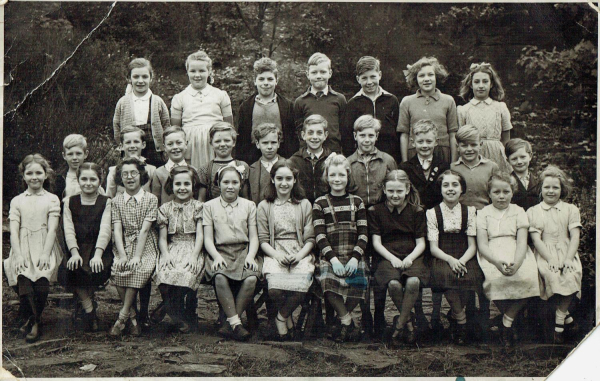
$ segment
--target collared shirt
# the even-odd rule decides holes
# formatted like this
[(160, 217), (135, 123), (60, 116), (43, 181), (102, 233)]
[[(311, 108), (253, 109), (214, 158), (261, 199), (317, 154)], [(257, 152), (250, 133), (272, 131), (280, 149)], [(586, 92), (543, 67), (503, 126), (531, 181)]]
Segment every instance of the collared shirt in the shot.
[(321, 155), (323, 154), (324, 150), (322, 147), (320, 151), (321, 152), (315, 153), (310, 152), (307, 148), (308, 156), (309, 156), (311, 160), (316, 160), (320, 159)]
[(395, 210), (399, 216), (408, 204), (406, 203), (403, 204), (405, 205), (395, 206), (391, 205), (388, 201), (386, 199), (385, 204), (390, 213), (394, 213)]
[(266, 170), (268, 172), (270, 172), (274, 164), (279, 160), (279, 156), (277, 154), (274, 159), (270, 161), (268, 161), (260, 160), (262, 165)]
[[(437, 217), (435, 211), (433, 208), (426, 211), (427, 227), (427, 236), (429, 241), (439, 241), (439, 235), (440, 231), (447, 233), (459, 233), (462, 227), (462, 208), (460, 203), (457, 203), (452, 209), (447, 206), (445, 202), (440, 203), (440, 209), (442, 214), (443, 226), (438, 226)], [(466, 236), (476, 236), (476, 211), (474, 207), (467, 207), (467, 223)]]
[(273, 97), (272, 98), (268, 100), (263, 100), (258, 94), (255, 98), (255, 102), (260, 104), (265, 105), (272, 103), (277, 103), (277, 94), (275, 93), (273, 93)]
[(169, 173), (174, 167), (179, 166), (188, 166), (188, 165), (184, 158), (182, 161), (178, 163), (174, 163), (170, 158), (165, 165), (165, 168)]
[(355, 96), (364, 96), (372, 100), (372, 101), (376, 101), (377, 99), (378, 98), (385, 93), (386, 93), (390, 94), (386, 91), (380, 86), (379, 86), (377, 90), (377, 95), (376, 93), (375, 98), (371, 98), (370, 96), (366, 94), (362, 88), (359, 90)]
[(548, 204), (544, 201), (540, 202), (540, 204), (541, 208), (545, 210), (549, 210), (553, 208), (555, 208), (559, 211), (561, 211), (563, 208), (563, 204), (564, 204), (560, 199), (556, 204), (552, 205)]
[(24, 192), (25, 196), (42, 196), (49, 192), (42, 188), (39, 192), (35, 193), (32, 193), (28, 187)]
[(524, 185), (525, 189), (527, 189), (529, 184), (530, 178), (530, 174), (528, 171), (526, 175), (522, 177), (520, 176), (515, 172), (515, 174), (519, 180)]
[(477, 105), (482, 102), (483, 102), (488, 105), (490, 105), (493, 101), (493, 99), (489, 97), (484, 100), (479, 100), (475, 98), (473, 98), (468, 102), (471, 103), (473, 105)]
[(441, 91), (440, 93), (439, 89), (435, 89), (434, 93), (431, 95), (423, 94), (421, 91), (421, 89), (418, 89), (416, 93), (417, 97), (417, 98), (424, 97), (427, 99), (430, 98), (434, 99), (435, 101), (439, 101), (439, 100), (441, 96)]
[(175, 119), (181, 119), (183, 128), (188, 126), (211, 125), (215, 122), (220, 121), (227, 117), (232, 116), (231, 102), (227, 92), (219, 89), (208, 84), (201, 90), (196, 90), (190, 85), (181, 92), (174, 96), (171, 105), (171, 117)]
[(327, 86), (322, 90), (318, 90), (314, 89), (311, 85), (310, 92), (316, 96), (320, 92), (322, 92), (324, 97), (325, 96), (328, 95), (329, 90), (329, 86)]
[(141, 187), (137, 194), (133, 195), (133, 196), (126, 192), (123, 192), (124, 200), (124, 204), (128, 204), (126, 203), (132, 198), (134, 198), (138, 203), (142, 201), (145, 193), (145, 190), (142, 188)]
[(136, 96), (133, 92), (131, 93), (134, 112), (134, 125), (144, 125), (148, 123), (148, 118), (150, 103), (150, 99), (152, 95), (152, 91), (148, 90), (144, 96), (140, 97)]
[(417, 157), (420, 163), (422, 168), (424, 171), (428, 171), (430, 169), (432, 162), (433, 156), (432, 156), (428, 159), (422, 159), (417, 153)]
[(377, 148), (373, 148), (375, 149), (371, 152), (367, 153), (362, 153), (359, 148), (357, 151), (358, 155), (358, 160), (364, 163), (366, 163), (372, 160), (376, 157), (378, 152)]
[(451, 164), (451, 169), (459, 173), (464, 177), (467, 187), (466, 193), (462, 194), (460, 197), (460, 203), (467, 206), (475, 206), (478, 211), (490, 203), (487, 187), (487, 182), (491, 175), (499, 171), (498, 165), (490, 160), (480, 157), (479, 163), (472, 167), (465, 164), (461, 158), (455, 162)]
[(472, 171), (473, 170), (480, 165), (489, 162), (489, 160), (484, 158), (480, 155), (479, 154), (479, 159), (478, 163), (473, 166), (468, 165), (468, 164), (463, 161), (462, 157), (459, 157), (457, 161), (454, 163), (457, 165), (461, 164), (465, 166)]

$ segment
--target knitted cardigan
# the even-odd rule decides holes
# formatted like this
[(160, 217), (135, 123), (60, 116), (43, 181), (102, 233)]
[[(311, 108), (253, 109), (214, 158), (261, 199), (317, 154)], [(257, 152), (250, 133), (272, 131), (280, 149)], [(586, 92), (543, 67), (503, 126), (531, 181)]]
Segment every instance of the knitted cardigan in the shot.
[[(151, 127), (153, 138), (157, 151), (164, 151), (163, 136), (163, 130), (170, 126), (170, 119), (168, 109), (162, 98), (155, 94), (152, 94), (151, 101)], [(117, 103), (113, 120), (114, 137), (117, 145), (121, 144), (120, 138), (121, 130), (127, 126), (133, 126), (134, 120), (134, 115), (133, 111), (132, 98), (131, 94), (127, 94), (120, 99)]]

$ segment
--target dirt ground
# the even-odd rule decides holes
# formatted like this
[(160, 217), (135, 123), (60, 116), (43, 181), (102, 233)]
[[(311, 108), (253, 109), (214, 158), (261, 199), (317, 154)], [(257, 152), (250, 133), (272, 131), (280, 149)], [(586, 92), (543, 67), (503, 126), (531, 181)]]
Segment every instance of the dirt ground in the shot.
[[(108, 337), (107, 332), (117, 315), (121, 303), (112, 285), (96, 294), (101, 331), (96, 333), (84, 333), (71, 319), (70, 299), (58, 286), (53, 288), (49, 304), (43, 315), (43, 335), (37, 344), (26, 344), (13, 323), (18, 307), (18, 298), (4, 283), (3, 298), (3, 367), (18, 377), (126, 377), (179, 376), (268, 376), (272, 377), (297, 376), (523, 376), (539, 377), (548, 375), (575, 346), (574, 342), (559, 346), (542, 344), (525, 334), (521, 345), (506, 353), (498, 344), (497, 332), (492, 332), (492, 343), (488, 346), (473, 344), (465, 346), (453, 346), (446, 337), (431, 343), (421, 339), (418, 345), (391, 349), (387, 344), (366, 339), (358, 343), (337, 344), (325, 338), (307, 339), (301, 342), (274, 343), (266, 338), (268, 327), (263, 306), (259, 313), (261, 324), (258, 331), (248, 343), (240, 343), (219, 338), (213, 325), (217, 317), (217, 307), (214, 293), (210, 287), (199, 289), (199, 331), (191, 334), (173, 333), (168, 319), (140, 337), (125, 336), (118, 340)], [(388, 297), (386, 312), (389, 325), (396, 312)], [(432, 312), (427, 293), (424, 298), (425, 314)], [(159, 303), (160, 295), (152, 294), (151, 309)], [(360, 312), (355, 310), (355, 318), (360, 319)], [(447, 312), (448, 306), (444, 304), (443, 313)]]

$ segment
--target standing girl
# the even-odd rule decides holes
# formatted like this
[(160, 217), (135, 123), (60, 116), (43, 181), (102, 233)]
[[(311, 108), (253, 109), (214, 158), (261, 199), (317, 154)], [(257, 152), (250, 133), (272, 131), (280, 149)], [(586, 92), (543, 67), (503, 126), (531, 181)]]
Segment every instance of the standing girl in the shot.
[(412, 65), (407, 65), (408, 70), (403, 71), (410, 89), (418, 87), (416, 94), (404, 97), (401, 102), (397, 130), (400, 134), (400, 145), (402, 160), (404, 162), (413, 157), (416, 153), (413, 142), (409, 142), (409, 137), (413, 136), (412, 129), (417, 122), (422, 119), (429, 119), (438, 127), (438, 145), (434, 150), (436, 157), (441, 157), (442, 161), (448, 163), (457, 159), (455, 134), (458, 129), (457, 109), (454, 99), (449, 95), (441, 93), (436, 84), (446, 79), (448, 73), (435, 57), (423, 57)]
[(329, 185), (330, 192), (316, 199), (313, 208), (313, 221), (317, 244), (321, 254), (316, 277), (320, 284), (325, 297), (333, 307), (341, 322), (341, 329), (335, 336), (336, 341), (341, 342), (360, 339), (360, 328), (355, 325), (350, 314), (361, 300), (365, 300), (368, 289), (369, 273), (365, 260), (365, 252), (368, 240), (368, 235), (366, 209), (361, 198), (347, 192), (351, 172), (349, 163), (343, 155), (331, 154), (325, 162), (322, 180)]
[(213, 280), (217, 298), (227, 317), (228, 324), (223, 324), (220, 333), (224, 335), (232, 335), (234, 339), (242, 341), (247, 339), (252, 335), (243, 327), (240, 316), (254, 297), (254, 290), (262, 269), (262, 257), (255, 258), (259, 247), (256, 223), (256, 207), (254, 202), (238, 197), (243, 180), (244, 166), (227, 166), (220, 169), (217, 175), (221, 193), (219, 197), (205, 203), (203, 213), (204, 239), (205, 249), (209, 255), (206, 259), (206, 279)]
[(424, 211), (420, 206), (419, 195), (411, 184), (407, 174), (401, 170), (394, 170), (387, 175), (384, 181), (384, 187), (385, 201), (374, 206), (369, 209), (369, 225), (375, 251), (378, 255), (375, 276), (378, 287), (383, 288), (388, 288), (391, 298), (400, 314), (394, 317), (392, 340), (394, 344), (398, 344), (404, 339), (406, 343), (412, 344), (417, 340), (413, 324), (410, 320), (411, 311), (419, 295), (420, 287), (429, 283), (429, 269), (425, 264), (421, 255), (425, 249), (426, 220)]
[(95, 163), (84, 163), (78, 168), (77, 177), (81, 193), (65, 199), (63, 217), (66, 244), (70, 254), (70, 258), (67, 263), (67, 289), (72, 290), (81, 302), (82, 307), (85, 312), (84, 319), (87, 329), (94, 332), (98, 330), (98, 320), (92, 299), (95, 291), (109, 279), (113, 258), (112, 248), (110, 244), (111, 236), (111, 199), (99, 193), (99, 186), (102, 180), (102, 168)]
[(540, 274), (539, 279), (542, 299), (547, 300), (553, 297), (557, 305), (555, 320), (554, 343), (564, 343), (563, 333), (565, 326), (573, 323), (573, 319), (569, 315), (568, 308), (574, 296), (581, 297), (582, 266), (577, 252), (579, 244), (581, 229), (580, 213), (578, 208), (572, 204), (566, 203), (560, 200), (569, 196), (572, 188), (565, 173), (557, 167), (549, 166), (540, 174), (541, 192), (542, 202), (528, 210), (531, 237), (534, 243), (538, 269)]
[(503, 146), (510, 140), (510, 131), (513, 127), (510, 120), (510, 113), (505, 103), (501, 102), (504, 98), (504, 91), (498, 75), (489, 63), (471, 64), (470, 71), (461, 82), (460, 96), (469, 103), (458, 107), (458, 120), (459, 126), (467, 125), (473, 125), (480, 131), (480, 137), (483, 142), (480, 153), (484, 157), (498, 164), (500, 170), (510, 174), (511, 168), (506, 159)]
[(171, 108), (171, 125), (182, 126), (186, 134), (188, 143), (185, 158), (187, 162), (196, 168), (199, 168), (210, 160), (214, 158), (214, 153), (210, 143), (209, 134), (209, 129), (215, 122), (224, 121), (233, 124), (233, 116), (230, 98), (226, 92), (210, 85), (214, 82), (214, 75), (212, 67), (212, 61), (204, 51), (199, 51), (188, 56), (185, 64), (190, 84), (186, 89), (173, 97)]
[(28, 318), (20, 330), (26, 337), (27, 342), (36, 342), (40, 335), (41, 316), (44, 309), (49, 291), (49, 282), (57, 280), (58, 265), (62, 259), (62, 252), (57, 242), (56, 235), (60, 214), (60, 202), (57, 196), (46, 191), (43, 186), (53, 181), (54, 173), (46, 159), (39, 154), (32, 154), (26, 156), (19, 166), (19, 171), (27, 187), (26, 191), (11, 200), (9, 215), (11, 251), (8, 258), (4, 261), (4, 268), (9, 286), (16, 286), (22, 302), (28, 306), (23, 309)]
[(466, 181), (458, 172), (447, 170), (438, 177), (437, 183), (441, 190), (443, 202), (426, 212), (428, 236), (431, 254), (434, 257), (431, 270), (431, 287), (443, 290), (450, 305), (453, 319), (451, 321), (453, 330), (452, 335), (456, 344), (464, 344), (466, 339), (466, 329), (467, 317), (464, 309), (468, 295), (465, 291), (480, 291), (483, 280), (483, 274), (475, 257), (476, 251), (476, 208), (459, 204), (460, 195), (466, 192)]
[(527, 215), (521, 207), (510, 203), (517, 184), (513, 177), (504, 172), (497, 172), (491, 176), (488, 182), (489, 195), (492, 203), (479, 211), (477, 217), (477, 234), (478, 260), (485, 278), (483, 285), (483, 289), (487, 299), (494, 302), (503, 315), (501, 327), (501, 338), (505, 347), (511, 347), (516, 340), (516, 335), (512, 327), (514, 319), (518, 313), (525, 305), (528, 298), (540, 296), (537, 268), (534, 256), (527, 244), (527, 232), (529, 225)]
[(304, 299), (313, 281), (314, 265), (314, 258), (312, 251), (315, 243), (311, 204), (305, 197), (304, 191), (297, 181), (299, 171), (291, 165), (289, 161), (278, 161), (270, 171), (271, 183), (267, 189), (264, 200), (258, 206), (257, 215), (258, 235), (261, 249), (265, 255), (263, 269), (267, 280), (269, 297), (274, 301), (278, 312), (275, 322), (277, 330), (282, 340), (290, 338), (289, 330), (294, 327), (292, 314)]
[(118, 194), (113, 200), (112, 210), (113, 238), (114, 242), (113, 251), (115, 259), (112, 268), (111, 280), (116, 287), (123, 304), (116, 322), (109, 332), (110, 336), (118, 336), (124, 331), (127, 321), (131, 322), (130, 333), (136, 336), (140, 335), (141, 329), (136, 317), (135, 304), (137, 292), (149, 282), (156, 266), (156, 261), (158, 254), (157, 235), (152, 223), (156, 222), (158, 200), (154, 195), (146, 191), (142, 187), (148, 180), (148, 174), (145, 169), (145, 163), (135, 157), (131, 157), (122, 161), (116, 168), (116, 180), (118, 185), (124, 186), (126, 192)]
[(186, 294), (197, 291), (201, 278), (201, 272), (204, 268), (204, 258), (201, 251), (203, 243), (202, 216), (202, 202), (195, 200), (198, 194), (199, 182), (198, 174), (193, 167), (185, 166), (179, 166), (172, 169), (164, 189), (168, 195), (174, 195), (174, 199), (161, 206), (158, 211), (157, 223), (160, 229), (159, 238), (160, 257), (158, 262), (157, 281), (167, 312), (182, 333), (187, 333), (190, 329), (189, 323), (195, 323), (185, 319), (184, 300)]
[(118, 101), (113, 119), (114, 138), (117, 145), (121, 145), (121, 132), (124, 127), (133, 126), (137, 127), (144, 131), (145, 149), (143, 153), (149, 164), (159, 167), (164, 164), (163, 154), (164, 150), (163, 137), (163, 132), (170, 124), (168, 108), (162, 98), (152, 93), (149, 87), (153, 78), (153, 70), (149, 61), (144, 58), (137, 58), (129, 62), (127, 80), (128, 84), (126, 94)]

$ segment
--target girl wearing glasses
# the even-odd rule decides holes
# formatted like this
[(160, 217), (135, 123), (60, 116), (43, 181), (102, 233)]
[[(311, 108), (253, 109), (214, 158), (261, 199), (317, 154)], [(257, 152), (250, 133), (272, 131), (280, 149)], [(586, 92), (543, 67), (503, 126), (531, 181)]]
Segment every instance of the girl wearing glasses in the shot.
[(114, 243), (113, 247), (114, 259), (112, 270), (111, 280), (116, 287), (123, 304), (116, 322), (109, 332), (110, 336), (118, 336), (122, 334), (129, 320), (129, 334), (136, 336), (140, 335), (141, 329), (138, 323), (134, 304), (138, 291), (148, 283), (155, 268), (158, 251), (158, 242), (156, 230), (151, 227), (156, 222), (158, 202), (156, 196), (143, 189), (141, 185), (149, 181), (145, 163), (136, 157), (124, 159), (116, 168), (116, 180), (118, 184), (124, 186), (125, 192), (117, 195), (113, 200), (112, 218)]

